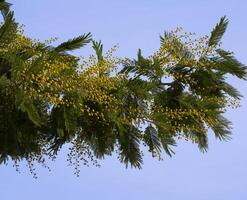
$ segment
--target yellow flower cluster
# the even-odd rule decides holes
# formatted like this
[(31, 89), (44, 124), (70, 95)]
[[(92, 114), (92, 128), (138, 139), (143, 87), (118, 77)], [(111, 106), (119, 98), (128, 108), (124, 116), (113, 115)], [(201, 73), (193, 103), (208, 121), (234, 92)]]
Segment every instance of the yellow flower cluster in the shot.
[(189, 77), (182, 77), (178, 74), (175, 74), (167, 69), (171, 69), (179, 64), (192, 68), (207, 68), (211, 65), (204, 65), (202, 57), (212, 56), (216, 54), (216, 48), (217, 50), (221, 45), (208, 46), (208, 37), (207, 35), (197, 39), (195, 39), (195, 33), (188, 32), (183, 32), (182, 28), (178, 27), (177, 29), (166, 34), (162, 40), (160, 49), (148, 58), (155, 60), (160, 60), (162, 64), (162, 67), (165, 73), (169, 77), (173, 77), (177, 79), (180, 78), (191, 78)]
[(177, 109), (172, 109), (168, 107), (157, 106), (154, 108), (155, 112), (159, 112), (164, 113), (167, 117), (171, 119), (175, 119), (179, 120), (186, 119), (190, 117), (197, 119), (203, 119), (205, 116), (205, 114), (208, 110), (189, 109), (181, 109), (183, 108)]
[[(206, 109), (201, 110), (199, 109), (171, 109), (167, 107), (165, 108), (157, 106), (154, 108), (154, 112), (156, 112), (161, 113), (161, 117), (162, 115), (166, 121), (166, 124), (170, 124), (170, 130), (178, 133), (181, 132), (187, 132), (192, 130), (200, 132), (203, 131), (203, 132), (207, 130), (208, 128), (213, 127), (218, 124), (214, 116), (210, 116), (210, 110)], [(198, 122), (196, 123), (189, 123), (190, 120), (191, 118), (194, 122)], [(189, 121), (187, 121), (186, 122), (187, 118)]]
[[(103, 59), (99, 61), (94, 55), (90, 55), (88, 59), (79, 61), (82, 64), (78, 64), (78, 58), (67, 55), (58, 55), (54, 54), (49, 51), (43, 51), (39, 47), (45, 44), (30, 39), (24, 36), (21, 29), (11, 43), (0, 49), (0, 53), (6, 54), (11, 53), (18, 52), (22, 49), (30, 50), (31, 57), (23, 62), (20, 67), (15, 80), (16, 86), (23, 89), (31, 98), (46, 102), (55, 107), (66, 106), (75, 108), (91, 117), (98, 119), (105, 119), (104, 112), (120, 113), (123, 108), (123, 101), (112, 94), (122, 86), (124, 75), (117, 74), (117, 66), (121, 63), (121, 59), (113, 57), (113, 53), (117, 47), (116, 45), (108, 51)], [(162, 67), (167, 77), (171, 77), (174, 79), (184, 80), (191, 84), (195, 82), (190, 76), (180, 74), (168, 69), (180, 64), (193, 67), (202, 67), (202, 65), (198, 65), (200, 57), (214, 54), (216, 47), (207, 47), (208, 36), (193, 40), (194, 33), (186, 33), (182, 34), (182, 29), (179, 28), (167, 34), (159, 50), (150, 58), (162, 60)], [(191, 118), (195, 120), (204, 121), (210, 125), (216, 123), (206, 116), (207, 110), (189, 109), (172, 109), (159, 107), (155, 107), (153, 112), (159, 112), (165, 114), (166, 118), (177, 121), (173, 125), (173, 129), (184, 129), (191, 128), (182, 123), (179, 123), (180, 120)], [(144, 115), (148, 116), (150, 113), (146, 113), (138, 108), (129, 107), (124, 111), (128, 113), (126, 119), (126, 123), (138, 123), (138, 115)], [(239, 102), (232, 98), (225, 98), (214, 97), (205, 100), (209, 103), (212, 102), (235, 108), (239, 107)], [(53, 39), (47, 42), (49, 43), (55, 40)], [(197, 88), (203, 91), (205, 88)], [(91, 103), (97, 106), (90, 106)], [(101, 109), (96, 109), (99, 105)]]
[(88, 114), (88, 116), (104, 119), (104, 116), (102, 112), (90, 107), (87, 103), (90, 102), (94, 104), (100, 105), (112, 112), (116, 112), (117, 104), (121, 103), (111, 94), (121, 85), (120, 81), (121, 75), (113, 74), (116, 69), (116, 66), (119, 61), (117, 59), (111, 58), (113, 49), (111, 50), (105, 58), (100, 62), (92, 55), (90, 56), (88, 61), (82, 61), (82, 64), (78, 67), (77, 60), (73, 57), (66, 55), (55, 56), (47, 52), (42, 52), (37, 51), (33, 59), (29, 61), (19, 75), (16, 82), (19, 86), (23, 88), (25, 92), (29, 94), (32, 98), (48, 102), (51, 105), (55, 107), (60, 107), (61, 105), (70, 106)]

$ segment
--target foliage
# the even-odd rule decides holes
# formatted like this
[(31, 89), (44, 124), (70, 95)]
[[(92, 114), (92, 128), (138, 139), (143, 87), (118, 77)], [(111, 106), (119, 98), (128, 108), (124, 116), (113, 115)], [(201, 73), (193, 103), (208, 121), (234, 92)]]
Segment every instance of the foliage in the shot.
[[(0, 163), (8, 163), (10, 159), (16, 163), (23, 160), (27, 160), (33, 173), (33, 162), (44, 164), (47, 158), (54, 159), (62, 147), (66, 144), (70, 144), (70, 151), (68, 155), (69, 162), (75, 166), (77, 175), (79, 171), (79, 161), (82, 160), (86, 166), (90, 160), (98, 166), (97, 161), (113, 154), (118, 154), (118, 159), (127, 166), (141, 168), (143, 161), (142, 145), (147, 146), (152, 156), (161, 159), (163, 151), (170, 156), (175, 153), (171, 148), (176, 145), (177, 139), (181, 138), (192, 141), (203, 151), (208, 149), (207, 136), (210, 129), (219, 140), (226, 140), (230, 138), (231, 123), (224, 116), (227, 107), (239, 108), (240, 93), (226, 81), (229, 75), (246, 80), (246, 67), (234, 58), (233, 54), (220, 48), (220, 41), (226, 29), (228, 22), (224, 16), (213, 30), (210, 37), (195, 38), (193, 33), (183, 33), (182, 29), (178, 28), (174, 31), (164, 33), (160, 38), (160, 49), (149, 57), (145, 58), (139, 49), (136, 59), (121, 59), (112, 57), (115, 46), (104, 55), (102, 42), (93, 41), (90, 33), (75, 38), (54, 47), (50, 44), (54, 41), (44, 42), (36, 41), (25, 36), (21, 27), (15, 22), (13, 13), (9, 9), (9, 4), (4, 1), (0, 1), (0, 8), (3, 14), (4, 21), (0, 28)], [(68, 52), (84, 46), (91, 43), (95, 53), (85, 60), (80, 59)]]

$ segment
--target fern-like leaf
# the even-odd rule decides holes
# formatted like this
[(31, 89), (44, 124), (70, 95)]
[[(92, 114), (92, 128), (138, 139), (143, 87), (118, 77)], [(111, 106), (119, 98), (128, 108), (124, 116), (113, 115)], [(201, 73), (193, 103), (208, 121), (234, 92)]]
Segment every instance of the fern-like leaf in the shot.
[(3, 37), (10, 32), (9, 31), (13, 28), (13, 25), (15, 25), (14, 18), (14, 13), (12, 12), (10, 12), (6, 15), (4, 23), (0, 28), (0, 40), (2, 40), (6, 37)]
[(217, 45), (220, 41), (226, 30), (228, 25), (228, 19), (227, 21), (226, 16), (225, 16), (221, 18), (220, 21), (215, 27), (211, 33), (211, 35), (208, 42), (208, 46), (210, 46)]
[(0, 10), (4, 18), (6, 17), (9, 12), (10, 8), (11, 5), (13, 5), (9, 3), (4, 0), (0, 0)]
[(77, 37), (73, 39), (68, 40), (68, 41), (61, 44), (55, 48), (55, 51), (58, 52), (63, 52), (75, 50), (84, 46), (90, 42), (91, 41), (91, 37), (92, 37), (91, 33), (87, 33), (89, 34), (85, 34), (81, 36)]

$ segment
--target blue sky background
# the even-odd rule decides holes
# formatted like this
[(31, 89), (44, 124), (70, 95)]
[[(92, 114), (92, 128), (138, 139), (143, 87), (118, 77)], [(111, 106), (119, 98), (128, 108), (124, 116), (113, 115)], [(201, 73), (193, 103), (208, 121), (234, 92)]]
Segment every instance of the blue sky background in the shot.
[[(242, 107), (237, 110), (230, 111), (226, 114), (233, 123), (233, 137), (231, 141), (227, 142), (216, 141), (214, 137), (210, 136), (210, 147), (208, 153), (203, 154), (198, 150), (196, 145), (181, 141), (175, 149), (176, 155), (172, 158), (166, 157), (160, 162), (148, 156), (144, 156), (144, 165), (142, 170), (126, 169), (113, 156), (101, 162), (101, 168), (91, 167), (82, 167), (79, 179), (73, 173), (73, 168), (67, 166), (65, 154), (61, 156), (55, 163), (50, 164), (51, 172), (41, 168), (37, 168), (38, 180), (33, 179), (27, 168), (21, 166), (21, 174), (16, 173), (14, 168), (10, 166), (0, 166), (0, 200), (42, 200), (57, 199), (62, 200), (67, 199), (134, 200), (138, 199), (145, 200), (223, 200), (242, 200), (247, 199), (247, 136), (246, 132), (247, 94), (247, 83), (233, 79), (229, 81), (234, 84), (245, 96), (242, 102)], [(93, 0), (89, 1), (77, 0), (9, 0), (14, 4), (13, 8), (16, 14), (17, 21), (26, 25), (26, 32), (29, 36), (43, 40), (53, 37), (58, 37), (62, 41), (90, 31), (97, 40), (102, 39), (106, 49), (117, 43), (121, 46), (116, 55), (131, 57), (135, 57), (138, 48), (143, 49), (144, 55), (149, 55), (159, 47), (159, 35), (165, 30), (171, 30), (181, 25), (185, 31), (197, 32), (200, 36), (209, 33), (222, 16), (226, 15), (230, 21), (229, 27), (223, 39), (223, 47), (228, 50), (234, 51), (237, 58), (242, 62), (247, 64), (247, 29), (246, 25), (247, 13), (247, 0), (188, 0), (184, 1), (174, 0)], [(79, 54), (87, 54), (88, 49), (84, 49)]]

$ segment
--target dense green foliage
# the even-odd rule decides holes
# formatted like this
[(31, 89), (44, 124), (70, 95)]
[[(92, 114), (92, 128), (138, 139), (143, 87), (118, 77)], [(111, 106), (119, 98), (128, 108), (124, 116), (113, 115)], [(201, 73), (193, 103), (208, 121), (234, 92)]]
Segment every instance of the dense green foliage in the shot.
[[(142, 145), (147, 146), (152, 156), (160, 158), (163, 151), (170, 156), (174, 153), (171, 147), (176, 145), (176, 139), (181, 138), (194, 142), (204, 152), (208, 147), (207, 139), (208, 129), (212, 131), (219, 140), (228, 140), (231, 132), (230, 122), (223, 115), (228, 106), (237, 107), (241, 96), (237, 90), (227, 82), (227, 77), (231, 75), (246, 80), (247, 76), (246, 67), (234, 58), (233, 54), (220, 48), (220, 41), (227, 27), (228, 21), (224, 16), (213, 30), (210, 37), (206, 36), (195, 40), (192, 33), (182, 33), (181, 27), (160, 37), (160, 49), (152, 55), (145, 58), (139, 49), (136, 59), (121, 59), (112, 57), (113, 48), (104, 55), (102, 43), (94, 41), (90, 33), (67, 41), (55, 47), (48, 42), (43, 43), (26, 37), (19, 25), (15, 22), (13, 13), (9, 9), (9, 4), (2, 0), (0, 6), (3, 17), (3, 22), (0, 27), (0, 163), (8, 163), (11, 159), (15, 162), (27, 160), (30, 165), (35, 161), (43, 164), (46, 158), (55, 158), (60, 149), (66, 144), (70, 144), (69, 161), (76, 166), (77, 173), (79, 160), (83, 160), (86, 165), (91, 159), (97, 166), (97, 160), (116, 152), (121, 163), (140, 168), (143, 162), (142, 157)], [(90, 42), (97, 56), (91, 55), (88, 60), (81, 60), (68, 52), (82, 47)]]

